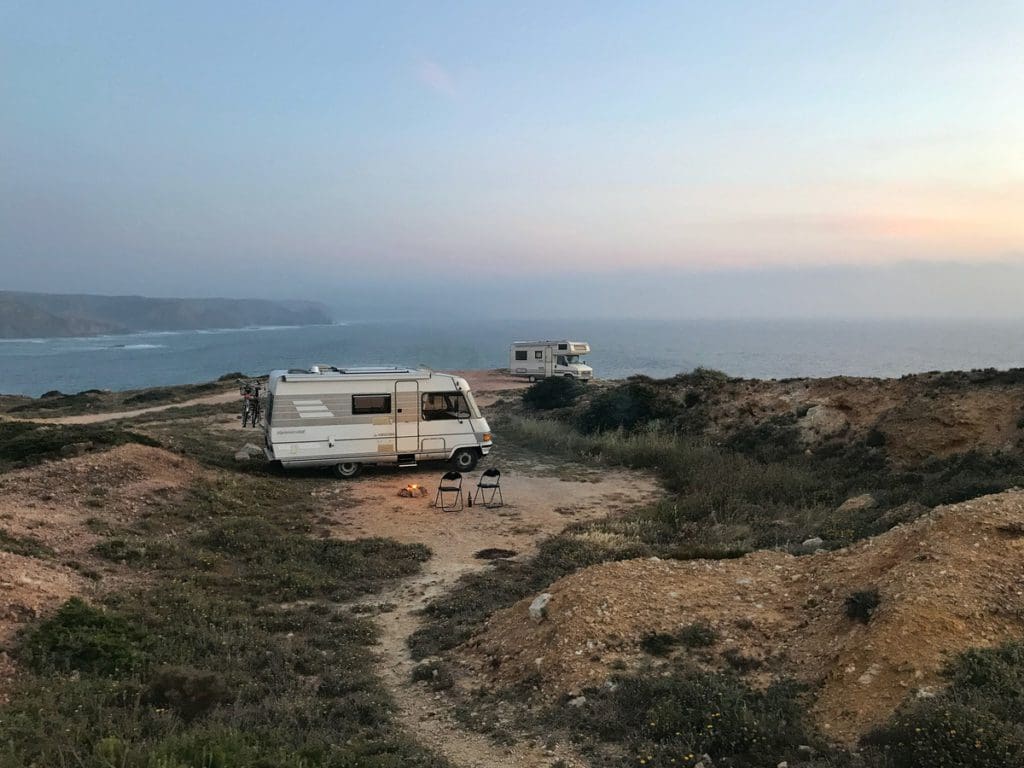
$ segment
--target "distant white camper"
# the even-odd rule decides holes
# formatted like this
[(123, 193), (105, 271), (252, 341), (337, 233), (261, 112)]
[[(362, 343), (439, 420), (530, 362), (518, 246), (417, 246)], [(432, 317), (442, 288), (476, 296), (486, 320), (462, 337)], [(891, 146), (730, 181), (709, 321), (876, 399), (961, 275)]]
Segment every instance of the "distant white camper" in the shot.
[(466, 380), (450, 374), (396, 367), (366, 368), (338, 368), (331, 366), (314, 366), (308, 369), (273, 371), (269, 376), (265, 429), (266, 457), (287, 467), (333, 466), (336, 474), (347, 479), (356, 476), (364, 464), (396, 464), (410, 467), (423, 460), (450, 460), (459, 471), (470, 471), (492, 448), (491, 430), (478, 408)]
[(589, 343), (567, 340), (515, 342), (511, 345), (510, 352), (509, 370), (512, 375), (528, 377), (530, 381), (553, 376), (564, 376), (582, 380), (589, 380), (593, 374), (593, 368), (581, 362), (580, 356), (591, 352)]

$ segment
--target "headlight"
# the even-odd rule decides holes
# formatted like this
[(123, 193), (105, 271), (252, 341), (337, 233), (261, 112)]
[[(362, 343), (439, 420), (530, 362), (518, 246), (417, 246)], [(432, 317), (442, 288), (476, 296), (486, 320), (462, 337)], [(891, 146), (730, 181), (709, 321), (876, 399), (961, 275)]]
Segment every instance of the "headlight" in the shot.
[(492, 437), (491, 433), (483, 433), (482, 436), (482, 442), (490, 442), (492, 441)]

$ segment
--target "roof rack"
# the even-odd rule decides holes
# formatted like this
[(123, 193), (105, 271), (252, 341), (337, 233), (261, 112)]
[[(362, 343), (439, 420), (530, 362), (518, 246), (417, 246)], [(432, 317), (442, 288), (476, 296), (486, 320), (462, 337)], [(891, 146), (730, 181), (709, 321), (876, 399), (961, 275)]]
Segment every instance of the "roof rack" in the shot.
[(289, 369), (283, 372), (286, 377), (295, 380), (312, 380), (319, 377), (373, 377), (428, 378), (434, 373), (428, 369), (420, 369), (403, 366), (364, 366), (340, 367), (329, 365), (317, 364), (305, 369)]

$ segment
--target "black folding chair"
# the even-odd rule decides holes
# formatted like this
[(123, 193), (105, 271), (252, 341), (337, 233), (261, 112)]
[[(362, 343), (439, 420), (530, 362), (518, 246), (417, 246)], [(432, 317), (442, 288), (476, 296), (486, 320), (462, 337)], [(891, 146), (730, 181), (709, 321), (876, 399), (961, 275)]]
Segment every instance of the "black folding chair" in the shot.
[[(476, 504), (479, 498), (483, 498), (483, 503), (486, 508), (494, 508), (503, 506), (503, 498), (500, 484), (501, 480), (501, 472), (496, 468), (490, 468), (483, 472), (478, 481), (473, 500)], [(498, 501), (495, 503), (496, 497)]]
[[(453, 470), (444, 474), (439, 485), (437, 493), (435, 497), (434, 506), (440, 505), (443, 511), (458, 511), (463, 509), (464, 505), (462, 490), (463, 477), (461, 473)], [(446, 500), (446, 494), (454, 494), (454, 497), (449, 504)]]

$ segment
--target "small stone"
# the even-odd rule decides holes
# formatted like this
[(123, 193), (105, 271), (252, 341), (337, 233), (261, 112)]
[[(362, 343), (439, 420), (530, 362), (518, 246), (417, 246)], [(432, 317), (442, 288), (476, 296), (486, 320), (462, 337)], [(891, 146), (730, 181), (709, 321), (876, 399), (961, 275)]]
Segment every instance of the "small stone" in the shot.
[(544, 620), (547, 616), (549, 603), (552, 597), (551, 593), (542, 593), (535, 598), (529, 607), (529, 614), (532, 620), (538, 623)]
[(824, 544), (824, 540), (820, 537), (812, 537), (803, 541), (802, 546), (808, 548), (815, 548), (819, 547)]
[(568, 704), (573, 707), (578, 708), (586, 704), (587, 700), (585, 696), (581, 695), (576, 697), (569, 700)]
[(867, 493), (846, 499), (837, 509), (837, 513), (849, 513), (873, 508), (877, 505), (877, 501), (871, 493)]

